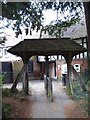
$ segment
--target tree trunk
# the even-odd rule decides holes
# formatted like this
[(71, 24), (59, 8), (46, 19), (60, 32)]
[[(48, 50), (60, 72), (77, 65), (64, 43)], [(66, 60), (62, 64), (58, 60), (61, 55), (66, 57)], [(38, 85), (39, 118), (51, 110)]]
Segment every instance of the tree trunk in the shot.
[[(87, 35), (88, 49), (88, 73), (90, 73), (90, 2), (84, 2), (83, 5), (84, 3), (85, 15), (86, 21), (87, 31)], [(90, 80), (90, 74), (88, 74), (88, 80)]]
[[(88, 76), (88, 80), (90, 81), (90, 2), (84, 2), (85, 15), (86, 21), (87, 30), (87, 34), (88, 48), (88, 74), (89, 72)], [(88, 111), (90, 108), (90, 104), (88, 104)], [(88, 96), (90, 95), (90, 91), (89, 89)], [(88, 116), (90, 116), (90, 112), (88, 112)], [(88, 100), (90, 99), (89, 97)], [(89, 85), (88, 84), (88, 86), (89, 86)]]

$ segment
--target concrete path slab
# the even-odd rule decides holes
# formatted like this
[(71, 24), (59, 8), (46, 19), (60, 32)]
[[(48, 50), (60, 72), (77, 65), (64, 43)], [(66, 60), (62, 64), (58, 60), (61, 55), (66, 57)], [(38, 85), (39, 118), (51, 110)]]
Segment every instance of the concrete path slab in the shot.
[(64, 107), (65, 105), (70, 103), (73, 102), (73, 101), (69, 99), (68, 95), (66, 94), (60, 81), (53, 81), (53, 102), (50, 101), (45, 94), (44, 83), (44, 81), (31, 81), (29, 84), (31, 91), (31, 96), (29, 98), (31, 102), (32, 100), (33, 104), (31, 109), (32, 113), (31, 112), (30, 117), (35, 118), (67, 118), (67, 116), (65, 114)]

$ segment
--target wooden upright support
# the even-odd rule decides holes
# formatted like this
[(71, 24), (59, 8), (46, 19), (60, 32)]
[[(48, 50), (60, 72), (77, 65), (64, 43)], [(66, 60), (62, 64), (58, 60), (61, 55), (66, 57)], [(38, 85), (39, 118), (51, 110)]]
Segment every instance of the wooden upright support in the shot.
[(47, 55), (45, 59), (46, 61), (45, 68), (45, 72), (46, 76), (45, 83), (46, 94), (48, 98), (49, 98), (52, 103), (53, 101), (53, 95), (52, 90), (53, 92), (52, 87), (52, 79), (50, 79), (49, 74), (49, 59)]
[(48, 56), (46, 56), (45, 59), (46, 61), (45, 65), (45, 69), (46, 79), (45, 83), (46, 91), (46, 95), (48, 95), (48, 83), (49, 71), (49, 65)]
[(41, 81), (43, 78), (42, 75), (43, 77), (42, 68), (42, 63), (40, 63), (40, 77)]
[(31, 58), (27, 56), (25, 56), (25, 53), (22, 59), (23, 59), (24, 67), (25, 65), (24, 73), (23, 84), (23, 88), (25, 95), (26, 95), (30, 94), (28, 93), (29, 89), (28, 76), (28, 60)]
[(24, 65), (21, 70), (18, 74), (11, 88), (11, 91), (15, 91), (18, 83), (20, 80), (24, 71), (25, 67)]
[(71, 64), (73, 56), (72, 57), (70, 52), (67, 57), (65, 57), (67, 64), (67, 79), (66, 84), (68, 93), (70, 91), (73, 98), (74, 93), (73, 92), (73, 85), (71, 75)]
[(28, 63), (26, 64), (25, 65), (24, 73), (22, 74), (24, 74), (23, 77), (23, 89), (25, 94), (28, 95), (29, 86), (28, 81)]

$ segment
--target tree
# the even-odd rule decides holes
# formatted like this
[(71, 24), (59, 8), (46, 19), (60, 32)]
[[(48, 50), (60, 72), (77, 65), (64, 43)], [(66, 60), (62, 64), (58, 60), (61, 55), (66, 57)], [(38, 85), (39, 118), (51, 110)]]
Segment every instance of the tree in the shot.
[[(54, 2), (19, 2), (11, 2), (3, 3), (2, 1), (2, 19), (5, 19), (5, 17), (7, 21), (10, 20), (8, 21), (12, 20), (13, 21), (12, 28), (16, 32), (16, 36), (17, 38), (19, 34), (22, 34), (22, 28), (25, 28), (26, 32), (26, 35), (29, 32), (31, 35), (32, 31), (32, 30), (36, 29), (36, 31), (41, 30), (41, 34), (44, 30), (45, 33), (47, 30), (50, 35), (55, 35), (57, 38), (58, 36), (60, 37), (63, 31), (64, 30), (68, 27), (69, 27), (73, 24), (75, 24), (78, 20), (79, 22), (80, 16), (82, 13), (83, 6), (82, 3), (78, 2), (75, 3), (71, 2), (58, 2), (60, 3)], [(44, 26), (43, 22), (44, 20), (43, 14), (43, 10), (47, 10), (45, 9), (52, 9), (53, 11), (57, 11), (57, 17), (56, 21), (52, 21), (50, 25)], [(10, 24), (7, 24), (6, 27), (9, 27), (11, 23), (10, 21)], [(29, 30), (28, 32), (28, 27), (30, 27), (30, 32)], [(62, 19), (60, 16), (60, 15), (64, 17)], [(68, 11), (68, 13), (66, 14), (64, 13)], [(55, 33), (56, 28), (57, 30)]]
[[(12, 25), (12, 28), (14, 31), (15, 29), (16, 35), (17, 38), (19, 34), (22, 34), (22, 28), (23, 26), (26, 30), (26, 35), (27, 33), (27, 28), (30, 27), (31, 27), (31, 30), (35, 30), (33, 29), (37, 28), (37, 30), (41, 28), (40, 27), (42, 23), (43, 22), (41, 22), (43, 18), (42, 15), (42, 11), (39, 5), (40, 4), (28, 2), (25, 3), (23, 2), (18, 3), (20, 2), (13, 3), (15, 2), (7, 2), (5, 5), (2, 1), (2, 20), (4, 20), (6, 18), (8, 24), (5, 26), (8, 27), (11, 25)], [(12, 23), (8, 21), (12, 21), (13, 23), (14, 24), (10, 24)], [(31, 34), (31, 31), (30, 32)]]
[[(89, 69), (88, 73), (90, 73), (90, 2), (84, 2), (85, 15), (87, 28), (87, 34), (88, 48), (88, 69)], [(90, 82), (90, 74), (88, 74), (88, 79)]]

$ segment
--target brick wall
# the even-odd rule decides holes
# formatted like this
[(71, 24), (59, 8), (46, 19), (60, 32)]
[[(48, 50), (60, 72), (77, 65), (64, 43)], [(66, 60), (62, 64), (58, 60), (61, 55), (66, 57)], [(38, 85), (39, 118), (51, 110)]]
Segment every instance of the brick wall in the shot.
[[(83, 72), (84, 70), (88, 70), (88, 66), (87, 59), (76, 59), (72, 61), (72, 65), (74, 66), (74, 64), (80, 64), (80, 72)], [(58, 79), (61, 79), (61, 65), (66, 63), (66, 61), (64, 60), (57, 60), (56, 63), (56, 72)]]
[(76, 59), (78, 60), (73, 60), (72, 63), (72, 65), (76, 64), (80, 64), (80, 68), (83, 69), (81, 70), (88, 69), (87, 59)]

